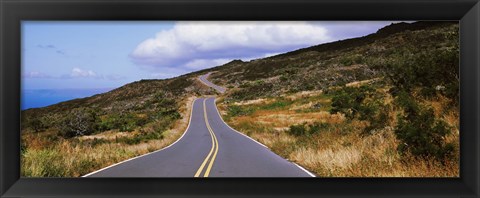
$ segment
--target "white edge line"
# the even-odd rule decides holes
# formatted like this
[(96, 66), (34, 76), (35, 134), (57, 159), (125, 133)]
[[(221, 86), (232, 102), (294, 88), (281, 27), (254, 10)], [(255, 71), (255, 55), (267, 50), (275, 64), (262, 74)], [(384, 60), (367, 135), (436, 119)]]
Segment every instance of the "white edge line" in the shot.
[(252, 140), (258, 144), (259, 144), (264, 147), (267, 148), (268, 148), (268, 147), (254, 139), (234, 129), (230, 126), (224, 121), (222, 116), (220, 114), (217, 106), (216, 103), (217, 98), (214, 99), (214, 104), (216, 108), (217, 113), (221, 119), (224, 124), (232, 130)]
[[(260, 145), (270, 150), (272, 150), (268, 148), (268, 147), (254, 139), (234, 129), (225, 122), (219, 112), (216, 103), (217, 98), (215, 98), (214, 101), (214, 105), (216, 108), (216, 110), (223, 123), (232, 130), (246, 137)], [(293, 164), (297, 166), (300, 169), (305, 172), (312, 177), (316, 177), (315, 175), (299, 165), (295, 163), (288, 160), (286, 160)]]
[(93, 172), (87, 174), (80, 177), (87, 177), (91, 175), (95, 174), (102, 171), (118, 165), (135, 159), (161, 151), (166, 149), (172, 146), (181, 140), (185, 135), (190, 127), (190, 125), (193, 113), (194, 104), (196, 100), (200, 99), (202, 98), (196, 98), (192, 103), (191, 111), (188, 125), (181, 137), (171, 144), (166, 147), (160, 149), (152, 152), (148, 153), (132, 158), (125, 160), (109, 166), (103, 168)]
[(308, 174), (312, 177), (317, 177), (315, 175), (301, 166), (294, 162), (290, 162), (292, 163), (302, 170)]

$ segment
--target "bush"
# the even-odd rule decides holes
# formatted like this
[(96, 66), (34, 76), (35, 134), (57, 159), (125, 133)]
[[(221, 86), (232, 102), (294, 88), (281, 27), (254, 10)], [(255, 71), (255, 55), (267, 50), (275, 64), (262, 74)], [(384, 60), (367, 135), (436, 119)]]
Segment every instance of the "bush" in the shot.
[(252, 114), (255, 110), (252, 108), (245, 108), (235, 105), (230, 105), (232, 106), (228, 106), (227, 111), (229, 112), (227, 113), (229, 117), (242, 116), (248, 115)]
[(148, 119), (144, 117), (141, 117), (135, 114), (131, 113), (122, 113), (120, 114), (112, 114), (110, 115), (105, 119), (100, 122), (99, 129), (102, 131), (114, 129), (117, 129), (121, 131), (128, 131), (128, 132), (132, 131), (137, 127), (145, 125), (148, 121)]
[(93, 109), (83, 108), (77, 108), (70, 111), (69, 113), (61, 123), (60, 126), (60, 135), (66, 138), (68, 138), (92, 134), (96, 130), (97, 126), (98, 117)]
[(447, 123), (442, 120), (436, 119), (432, 108), (425, 107), (418, 104), (406, 93), (401, 93), (395, 101), (404, 109), (403, 115), (398, 115), (398, 124), (395, 129), (395, 133), (396, 137), (400, 142), (398, 149), (402, 154), (408, 152), (416, 156), (425, 157), (435, 157), (442, 160), (453, 153), (454, 148), (452, 144), (446, 143), (445, 138), (451, 131)]
[[(422, 49), (420, 50), (415, 47), (409, 46), (405, 46), (394, 51), (386, 58), (373, 59), (369, 63), (372, 67), (381, 71), (387, 76), (394, 86), (391, 91), (394, 96), (401, 91), (410, 92), (414, 88), (421, 88), (420, 92), (422, 96), (427, 98), (435, 96), (438, 93), (444, 95), (452, 100), (456, 104), (458, 104), (459, 94), (459, 55), (458, 34), (457, 38), (453, 38), (449, 47), (429, 49)], [(438, 85), (446, 88), (442, 90), (435, 90)]]
[(304, 124), (292, 125), (290, 126), (288, 131), (287, 131), (290, 135), (299, 136), (307, 136), (318, 133), (319, 132), (329, 127), (329, 124), (327, 123), (315, 123), (307, 125), (308, 124), (302, 123)]
[(306, 124), (299, 124), (297, 125), (291, 125), (288, 131), (289, 134), (296, 136), (300, 136), (307, 135), (308, 133), (308, 131), (305, 125)]
[(342, 113), (347, 117), (351, 119), (355, 117), (361, 112), (360, 110), (364, 109), (362, 105), (365, 99), (369, 96), (373, 95), (376, 91), (372, 88), (367, 86), (362, 86), (358, 88), (352, 87), (344, 87), (341, 89), (336, 91), (332, 99), (332, 106), (331, 113), (333, 114), (338, 112)]
[(369, 86), (362, 86), (357, 88), (353, 87), (343, 87), (342, 89), (338, 90), (333, 93), (332, 104), (332, 108), (329, 112), (333, 114), (339, 112), (344, 114), (347, 118), (352, 119), (357, 118), (360, 120), (368, 121), (369, 125), (364, 129), (364, 133), (368, 133), (375, 129), (386, 127), (385, 126), (389, 118), (388, 113), (388, 106), (384, 104), (384, 95), (378, 92), (373, 88)]
[(35, 132), (40, 132), (46, 130), (49, 126), (48, 120), (45, 115), (41, 115), (38, 113), (33, 113), (29, 115), (22, 112), (22, 128), (29, 128)]

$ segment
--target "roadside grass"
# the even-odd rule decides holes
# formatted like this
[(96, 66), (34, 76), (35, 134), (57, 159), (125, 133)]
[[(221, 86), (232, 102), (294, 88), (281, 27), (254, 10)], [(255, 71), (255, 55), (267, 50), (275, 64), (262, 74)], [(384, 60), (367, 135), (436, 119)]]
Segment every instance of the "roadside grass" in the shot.
[[(457, 149), (452, 159), (443, 163), (433, 158), (422, 159), (409, 155), (402, 155), (396, 150), (399, 143), (394, 134), (395, 118), (396, 113), (395, 109), (390, 109), (388, 113), (390, 118), (385, 128), (378, 129), (370, 135), (365, 135), (364, 130), (368, 125), (366, 121), (347, 119), (342, 113), (330, 114), (331, 94), (317, 93), (303, 96), (298, 94), (286, 95), (280, 98), (262, 98), (259, 102), (251, 103), (247, 100), (242, 103), (230, 104), (218, 101), (219, 109), (226, 122), (234, 128), (264, 144), (274, 152), (287, 159), (295, 162), (321, 177), (455, 177), (459, 177), (459, 146), (458, 113), (448, 109), (448, 101), (444, 98), (422, 102), (434, 106), (435, 113), (454, 127), (455, 132), (446, 137), (447, 142), (454, 143)], [(229, 105), (234, 105), (241, 109), (255, 109), (251, 112), (243, 115), (233, 115), (228, 113)], [(392, 102), (392, 98), (386, 98), (385, 101)], [(301, 131), (292, 133), (292, 125), (294, 130)], [(312, 108), (318, 103), (317, 108)]]
[[(39, 133), (30, 133), (22, 134), (21, 171), (21, 175), (25, 177), (78, 177), (130, 158), (158, 150), (171, 144), (179, 138), (185, 130), (189, 121), (191, 105), (194, 98), (192, 97), (186, 100), (180, 109), (182, 118), (165, 127), (167, 123), (161, 120), (146, 125), (142, 128), (131, 132), (124, 132), (112, 131), (86, 136), (66, 139), (56, 136), (56, 131), (50, 131)], [(23, 143), (28, 142), (28, 145)]]

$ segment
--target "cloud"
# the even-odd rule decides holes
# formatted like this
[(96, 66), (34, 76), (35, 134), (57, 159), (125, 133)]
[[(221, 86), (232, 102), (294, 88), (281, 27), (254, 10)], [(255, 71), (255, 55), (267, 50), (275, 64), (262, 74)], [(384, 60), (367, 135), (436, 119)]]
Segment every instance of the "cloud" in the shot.
[(22, 77), (23, 76), (25, 78), (51, 78), (53, 77), (49, 75), (42, 72), (34, 71), (30, 71), (32, 72), (27, 72), (23, 73)]
[(182, 67), (190, 70), (209, 67), (224, 63), (234, 58), (259, 58), (266, 54), (291, 50), (333, 40), (327, 33), (327, 29), (319, 25), (307, 22), (194, 22), (178, 22), (172, 29), (161, 31), (153, 38), (148, 39), (139, 44), (133, 51), (130, 56), (135, 63), (155, 69), (166, 67)]
[(96, 73), (91, 70), (83, 70), (77, 67), (73, 68), (71, 73), (70, 76), (70, 77), (77, 78), (95, 77), (98, 77)]

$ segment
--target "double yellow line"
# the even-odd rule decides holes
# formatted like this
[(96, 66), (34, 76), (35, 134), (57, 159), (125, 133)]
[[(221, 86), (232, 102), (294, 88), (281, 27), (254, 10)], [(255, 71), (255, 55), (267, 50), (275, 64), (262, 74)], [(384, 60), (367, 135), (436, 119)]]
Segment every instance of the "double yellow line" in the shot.
[[(194, 176), (195, 177), (199, 177), (200, 175), (203, 171), (205, 167), (205, 166), (209, 160), (210, 159), (210, 161), (207, 167), (203, 176), (206, 177), (208, 177), (216, 157), (218, 152), (218, 141), (215, 135), (215, 134), (211, 128), (209, 123), (208, 120), (206, 109), (206, 100), (208, 99), (204, 99), (203, 102), (204, 116), (206, 125), (208, 130), (209, 130), (212, 140), (212, 147), (209, 153), (199, 168)], [(213, 153), (213, 157), (212, 155)]]

